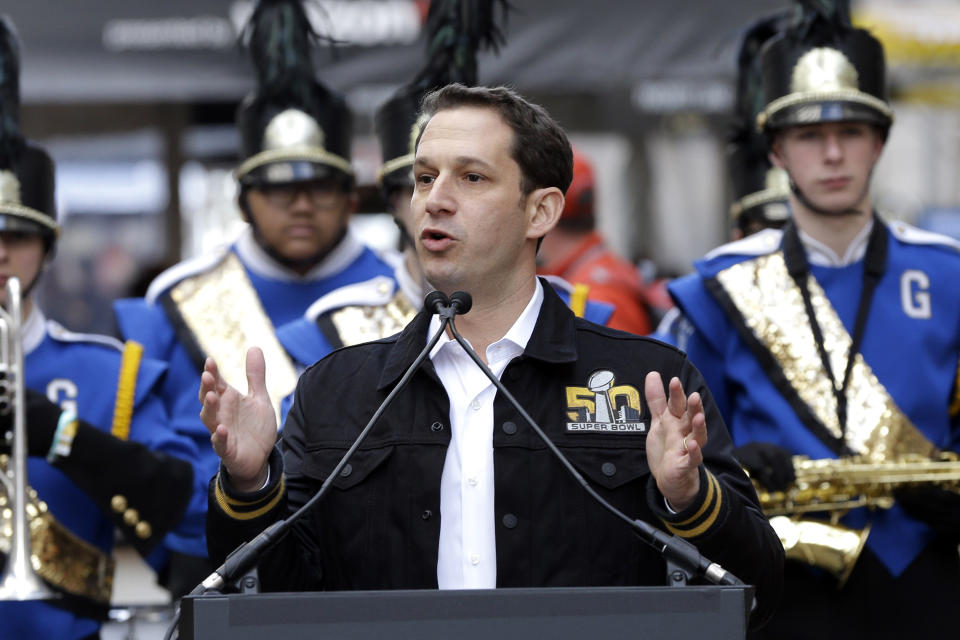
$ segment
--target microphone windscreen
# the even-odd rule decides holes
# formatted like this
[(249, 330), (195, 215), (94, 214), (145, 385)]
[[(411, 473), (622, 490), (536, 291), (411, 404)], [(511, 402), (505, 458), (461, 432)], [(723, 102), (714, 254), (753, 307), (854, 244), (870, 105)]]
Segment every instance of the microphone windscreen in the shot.
[(442, 291), (434, 290), (427, 294), (424, 300), (424, 307), (434, 313), (440, 313), (443, 307), (449, 306), (449, 299)]
[(464, 291), (456, 291), (450, 295), (450, 304), (455, 307), (457, 314), (466, 314), (472, 307), (472, 298), (470, 294)]

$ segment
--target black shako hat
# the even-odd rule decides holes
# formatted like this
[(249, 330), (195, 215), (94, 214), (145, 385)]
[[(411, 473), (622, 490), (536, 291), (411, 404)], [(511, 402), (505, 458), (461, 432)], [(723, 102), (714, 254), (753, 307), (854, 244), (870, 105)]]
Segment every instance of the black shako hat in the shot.
[(326, 87), (317, 80), (311, 57), (311, 46), (319, 37), (313, 29), (301, 0), (259, 0), (242, 35), (256, 71), (257, 89), (243, 100), (238, 110), (237, 125), (240, 132), (243, 160), (234, 174), (242, 185), (256, 187), (332, 177), (352, 183), (354, 172), (351, 163), (352, 116), (343, 96)]
[(766, 43), (761, 52), (762, 81), (765, 107), (756, 119), (758, 128), (767, 132), (788, 126), (827, 122), (852, 121), (877, 125), (886, 131), (892, 123), (893, 113), (888, 102), (885, 84), (885, 65), (882, 44), (866, 31), (852, 26), (849, 13), (849, 0), (800, 0), (801, 14), (789, 28)]
[(759, 53), (763, 45), (787, 26), (794, 12), (787, 10), (757, 20), (748, 26), (742, 37), (737, 62), (738, 69), (736, 103), (727, 150), (727, 159), (735, 199), (729, 208), (733, 225), (745, 231), (752, 226), (774, 227), (783, 226), (789, 215), (789, 180), (785, 172), (770, 163), (766, 137), (756, 129), (756, 117), (764, 107)]
[(56, 220), (55, 197), (55, 175), (53, 161), (42, 147), (26, 140), (20, 130), (19, 59), (19, 45), (13, 25), (6, 17), (0, 17), (0, 231), (16, 231), (43, 235), (48, 251), (59, 234), (60, 228)]
[(506, 15), (507, 5), (501, 0), (432, 0), (426, 22), (426, 50), (424, 66), (410, 83), (402, 87), (379, 107), (375, 115), (375, 130), (381, 146), (382, 163), (376, 177), (383, 195), (387, 196), (392, 190), (413, 184), (411, 170), (414, 160), (414, 147), (424, 122), (418, 118), (423, 97), (431, 91), (451, 83), (460, 83), (470, 87), (476, 85), (478, 76), (476, 54), (483, 48), (497, 50), (504, 40), (494, 18), (495, 5), (501, 4)]

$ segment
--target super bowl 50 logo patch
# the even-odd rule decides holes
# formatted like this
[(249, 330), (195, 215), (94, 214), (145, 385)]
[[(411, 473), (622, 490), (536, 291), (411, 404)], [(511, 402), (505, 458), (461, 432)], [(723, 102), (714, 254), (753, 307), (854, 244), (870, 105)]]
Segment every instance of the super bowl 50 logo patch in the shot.
[(589, 432), (645, 434), (647, 430), (646, 424), (640, 421), (641, 409), (640, 392), (632, 385), (615, 385), (615, 377), (613, 372), (608, 370), (598, 370), (589, 376), (586, 387), (571, 386), (565, 387), (567, 414), (570, 420), (566, 425), (566, 432)]

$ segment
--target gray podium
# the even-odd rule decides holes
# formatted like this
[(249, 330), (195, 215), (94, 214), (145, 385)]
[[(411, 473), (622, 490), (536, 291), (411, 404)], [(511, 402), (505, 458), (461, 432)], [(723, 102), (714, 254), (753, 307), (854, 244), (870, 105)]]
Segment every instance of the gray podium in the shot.
[(744, 639), (752, 589), (748, 587), (692, 586), (679, 588), (657, 587), (623, 587), (479, 590), (471, 591), (371, 591), (189, 596), (181, 600), (180, 640), (316, 640), (324, 638), (358, 640), (433, 640), (501, 640), (547, 638), (554, 640), (608, 640), (625, 637), (633, 640)]

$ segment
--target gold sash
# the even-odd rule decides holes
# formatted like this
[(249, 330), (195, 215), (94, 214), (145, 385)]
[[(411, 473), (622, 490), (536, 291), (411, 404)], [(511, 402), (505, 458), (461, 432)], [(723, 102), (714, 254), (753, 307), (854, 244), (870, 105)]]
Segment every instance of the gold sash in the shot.
[(380, 339), (402, 331), (415, 316), (418, 311), (402, 292), (398, 289), (394, 296), (384, 305), (370, 306), (350, 306), (339, 309), (331, 314), (330, 318), (343, 346), (347, 346)]
[[(25, 512), (28, 519), (31, 545), (31, 564), (37, 575), (54, 587), (67, 593), (87, 599), (100, 606), (108, 606), (110, 602), (115, 565), (114, 559), (97, 547), (76, 536), (50, 514), (46, 504), (40, 500), (33, 488), (29, 488)], [(13, 508), (4, 485), (0, 484), (0, 553), (9, 554), (14, 524)], [(8, 457), (4, 454), (0, 459), (0, 472), (6, 473)]]
[[(789, 383), (829, 432), (839, 439), (843, 437), (838, 420), (836, 398), (824, 368), (804, 306), (801, 292), (787, 271), (782, 252), (777, 252), (732, 266), (718, 274), (717, 279), (755, 337), (772, 355)], [(930, 457), (936, 453), (936, 448), (902, 412), (861, 355), (857, 353), (851, 372), (847, 392), (846, 444), (850, 449), (874, 462), (896, 459), (905, 454), (919, 454)], [(852, 340), (816, 279), (809, 275), (807, 283), (816, 317), (823, 333), (825, 350), (829, 355), (833, 372), (843, 372)]]
[(266, 385), (279, 422), (281, 400), (294, 390), (298, 378), (294, 365), (276, 337), (275, 330), (239, 260), (233, 252), (229, 252), (213, 269), (185, 279), (170, 290), (170, 297), (185, 324), (193, 335), (203, 353), (214, 358), (225, 380), (242, 393), (246, 393), (245, 355), (249, 347), (258, 346), (263, 350), (266, 364)]

